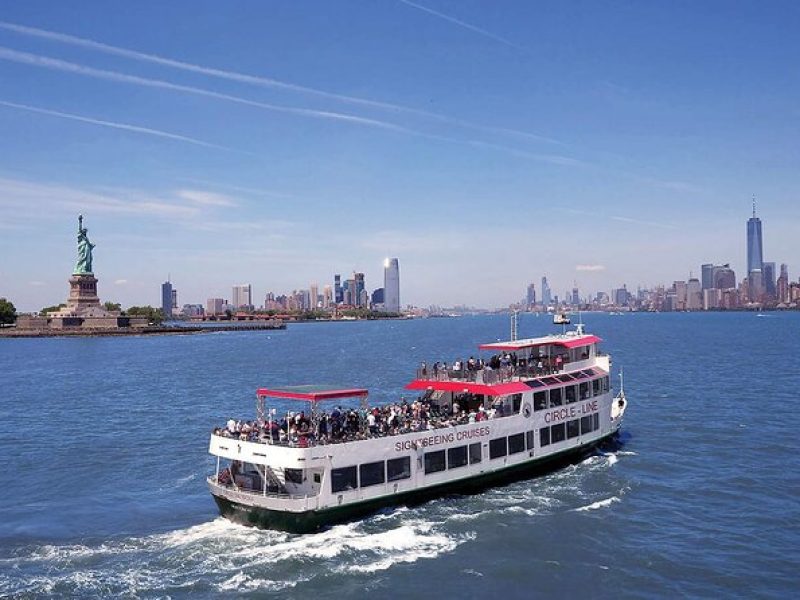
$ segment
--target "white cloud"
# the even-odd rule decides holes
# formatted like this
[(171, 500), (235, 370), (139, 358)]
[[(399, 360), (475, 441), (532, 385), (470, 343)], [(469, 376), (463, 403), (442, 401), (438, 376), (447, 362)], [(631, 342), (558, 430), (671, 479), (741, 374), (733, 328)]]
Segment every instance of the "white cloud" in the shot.
[(119, 285), (117, 286), (125, 285), (128, 283), (127, 279), (118, 279), (114, 281), (114, 285)]
[(603, 271), (607, 268), (603, 265), (597, 264), (580, 264), (575, 267), (575, 271), (586, 272), (598, 272)]
[(178, 197), (191, 202), (202, 205), (228, 207), (236, 206), (236, 202), (231, 198), (225, 195), (213, 192), (194, 190), (183, 189), (176, 192)]

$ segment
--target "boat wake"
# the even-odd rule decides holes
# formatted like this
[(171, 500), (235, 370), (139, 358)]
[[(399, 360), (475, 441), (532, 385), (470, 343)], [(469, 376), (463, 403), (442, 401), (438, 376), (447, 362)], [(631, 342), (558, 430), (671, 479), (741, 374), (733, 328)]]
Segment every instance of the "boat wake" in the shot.
[(617, 502), (621, 501), (620, 497), (614, 496), (613, 497), (591, 503), (592, 504), (587, 505), (574, 509), (575, 512), (581, 512), (594, 510), (607, 507)]
[[(300, 536), (245, 527), (222, 518), (183, 529), (149, 536), (129, 538), (97, 544), (44, 545), (21, 548), (12, 557), (0, 559), (0, 596), (53, 594), (58, 595), (167, 594), (179, 592), (277, 591), (294, 587), (313, 578), (383, 571), (398, 563), (411, 563), (450, 552), (475, 536), (468, 532), (454, 534), (443, 531), (440, 523), (412, 517), (413, 513), (406, 508), (359, 522), (336, 526), (317, 534)], [(47, 564), (47, 575), (41, 575), (43, 562)]]

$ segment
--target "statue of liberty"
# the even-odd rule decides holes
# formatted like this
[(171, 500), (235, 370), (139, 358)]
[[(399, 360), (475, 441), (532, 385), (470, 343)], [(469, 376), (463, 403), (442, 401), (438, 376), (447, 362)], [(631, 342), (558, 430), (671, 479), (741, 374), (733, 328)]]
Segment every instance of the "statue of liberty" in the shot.
[(95, 246), (89, 240), (87, 235), (88, 229), (83, 227), (83, 216), (79, 214), (79, 224), (77, 241), (78, 243), (78, 258), (75, 269), (74, 274), (92, 274), (92, 251)]

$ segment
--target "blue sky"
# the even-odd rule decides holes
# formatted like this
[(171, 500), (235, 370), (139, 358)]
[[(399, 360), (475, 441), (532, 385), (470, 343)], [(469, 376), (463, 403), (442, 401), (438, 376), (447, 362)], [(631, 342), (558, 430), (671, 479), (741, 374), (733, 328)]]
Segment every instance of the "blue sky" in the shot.
[(788, 263), (794, 280), (800, 267), (800, 185), (798, 179), (800, 132), (800, 5), (793, 2), (643, 2), (335, 1), (322, 2), (4, 3), (0, 18), (0, 291), (26, 311), (64, 300), (74, 259), (76, 214), (83, 212), (93, 243), (101, 298), (129, 304), (159, 303), (159, 285), (170, 273), (182, 304), (230, 294), (232, 284), (252, 282), (258, 303), (266, 291), (282, 292), (330, 282), (334, 272), (365, 271), (369, 288), (381, 285), (383, 257), (400, 257), (402, 302), (502, 306), (523, 297), (526, 284), (546, 274), (559, 295), (575, 281), (584, 292), (669, 282), (698, 272), (701, 262), (731, 262), (741, 278), (745, 259), (745, 225), (754, 193), (764, 222), (765, 259)]

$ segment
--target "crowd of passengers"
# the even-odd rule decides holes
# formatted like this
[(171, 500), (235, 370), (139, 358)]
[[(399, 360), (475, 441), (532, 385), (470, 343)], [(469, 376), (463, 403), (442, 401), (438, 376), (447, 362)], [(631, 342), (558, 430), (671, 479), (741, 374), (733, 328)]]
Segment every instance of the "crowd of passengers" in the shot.
[[(486, 371), (498, 371), (501, 376), (523, 375), (533, 377), (548, 375), (560, 372), (565, 362), (569, 361), (569, 355), (557, 354), (553, 356), (541, 356), (532, 354), (528, 356), (518, 356), (516, 352), (507, 352), (493, 355), (488, 361), (471, 356), (466, 360), (456, 360), (450, 365), (446, 362), (435, 362), (429, 367), (426, 362), (421, 363), (419, 370), (419, 378), (436, 380), (453, 378), (475, 380), (479, 372)], [(588, 352), (584, 352), (581, 356), (581, 360), (589, 358)]]
[(418, 399), (410, 403), (405, 400), (399, 403), (363, 410), (337, 408), (330, 412), (320, 412), (314, 424), (306, 412), (291, 413), (279, 420), (273, 418), (267, 421), (238, 421), (230, 419), (223, 428), (214, 428), (213, 434), (245, 441), (258, 441), (270, 443), (291, 443), (302, 447), (312, 443), (333, 443), (425, 431), (478, 422), (512, 415), (512, 407), (508, 402), (498, 398), (486, 409), (476, 395), (466, 394), (452, 402), (451, 407), (442, 407), (432, 402), (427, 397)]

